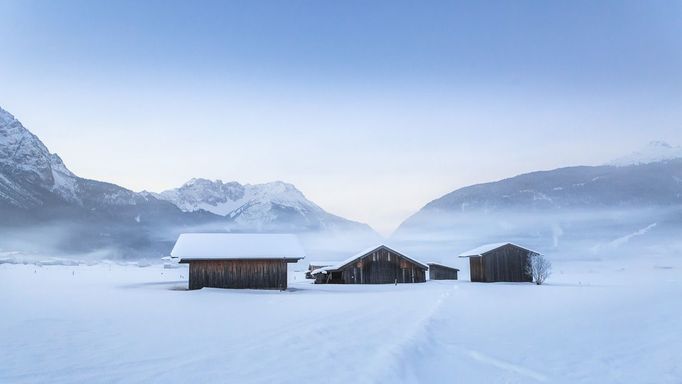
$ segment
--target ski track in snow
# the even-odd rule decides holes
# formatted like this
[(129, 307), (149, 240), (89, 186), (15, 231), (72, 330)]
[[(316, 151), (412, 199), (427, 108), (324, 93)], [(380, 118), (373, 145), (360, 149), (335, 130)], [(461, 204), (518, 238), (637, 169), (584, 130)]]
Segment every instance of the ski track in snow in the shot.
[(523, 376), (533, 379), (537, 381), (543, 382), (547, 381), (547, 377), (544, 375), (524, 367), (519, 366), (511, 363), (494, 358), (477, 351), (472, 350), (467, 353), (471, 358), (478, 361), (495, 367), (509, 372), (516, 373)]
[[(418, 348), (425, 342), (424, 335), (430, 330), (432, 319), (451, 294), (452, 291), (458, 288), (453, 286), (441, 293), (435, 301), (431, 303), (430, 307), (413, 325), (406, 333), (391, 346), (386, 348), (382, 348), (382, 352), (376, 359), (387, 362), (384, 365), (377, 369), (374, 382), (389, 382), (393, 380), (404, 380), (404, 375), (410, 377), (411, 373), (409, 368), (410, 362), (410, 354), (413, 349)], [(396, 372), (400, 373), (402, 377), (395, 377)]]
[[(420, 377), (415, 371), (415, 367), (420, 363), (419, 359), (414, 359), (411, 355), (416, 349), (423, 357), (427, 357), (424, 351), (434, 344), (439, 346), (438, 354), (458, 355), (462, 358), (468, 358), (506, 373), (544, 383), (548, 380), (547, 376), (534, 370), (499, 359), (473, 349), (450, 343), (434, 343), (439, 333), (448, 331), (447, 327), (439, 327), (435, 318), (447, 303), (452, 296), (460, 287), (452, 286), (447, 291), (443, 292), (421, 319), (404, 338), (384, 352), (394, 357), (380, 370), (375, 382), (395, 382), (402, 381), (414, 383), (421, 383)], [(457, 372), (452, 371), (452, 375), (457, 377)]]

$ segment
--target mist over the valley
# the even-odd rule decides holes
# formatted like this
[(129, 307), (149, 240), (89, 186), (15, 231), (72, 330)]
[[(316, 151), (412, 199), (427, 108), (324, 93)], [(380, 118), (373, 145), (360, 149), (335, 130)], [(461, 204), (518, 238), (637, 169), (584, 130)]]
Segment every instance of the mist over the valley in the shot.
[(572, 259), (596, 259), (618, 257), (674, 254), (682, 247), (682, 159), (659, 159), (649, 163), (630, 163), (619, 166), (569, 167), (550, 171), (534, 172), (494, 182), (462, 188), (433, 201), (405, 221), (392, 236), (405, 246), (441, 257), (453, 256), (481, 244), (499, 242), (517, 242), (557, 258)]
[(658, 208), (580, 210), (535, 213), (520, 209), (510, 209), (499, 212), (450, 214), (444, 217), (443, 213), (429, 212), (420, 215), (418, 223), (411, 222), (409, 228), (401, 228), (395, 235), (394, 241), (412, 254), (421, 254), (440, 261), (450, 259), (467, 250), (486, 243), (511, 242), (524, 245), (555, 258), (590, 260), (617, 257), (675, 254), (682, 250), (682, 208)]
[(299, 234), (309, 259), (324, 260), (344, 259), (367, 247), (385, 243), (419, 259), (455, 263), (462, 263), (454, 257), (467, 249), (490, 242), (516, 242), (557, 258), (572, 259), (592, 259), (673, 253), (682, 249), (682, 163), (680, 148), (655, 141), (639, 152), (616, 160), (610, 165), (570, 167), (525, 174), (503, 180), (461, 188), (431, 202), (410, 217), (388, 238), (381, 237), (369, 226), (330, 213), (311, 201), (292, 184), (279, 181), (254, 185), (195, 178), (174, 189), (158, 192), (135, 192), (111, 183), (85, 179), (73, 174), (57, 155), (50, 152), (43, 143), (8, 112), (0, 109), (0, 260), (14, 262), (37, 260), (49, 257), (67, 260), (149, 260), (155, 262), (169, 253), (178, 235), (184, 232), (246, 232)]

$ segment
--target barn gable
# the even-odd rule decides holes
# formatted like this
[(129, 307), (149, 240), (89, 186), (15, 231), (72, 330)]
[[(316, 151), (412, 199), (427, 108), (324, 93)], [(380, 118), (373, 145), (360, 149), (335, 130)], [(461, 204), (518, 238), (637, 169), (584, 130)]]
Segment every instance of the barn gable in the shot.
[(321, 268), (312, 272), (316, 279), (316, 283), (363, 284), (380, 284), (425, 282), (427, 265), (404, 255), (384, 245), (380, 245), (361, 252), (334, 266)]
[(416, 260), (410, 258), (384, 245), (380, 245), (375, 247), (369, 248), (354, 255), (343, 261), (334, 267), (336, 269), (340, 269), (353, 262), (361, 258), (376, 252), (383, 250), (389, 251), (405, 259), (410, 261), (415, 264), (427, 270), (429, 266)]

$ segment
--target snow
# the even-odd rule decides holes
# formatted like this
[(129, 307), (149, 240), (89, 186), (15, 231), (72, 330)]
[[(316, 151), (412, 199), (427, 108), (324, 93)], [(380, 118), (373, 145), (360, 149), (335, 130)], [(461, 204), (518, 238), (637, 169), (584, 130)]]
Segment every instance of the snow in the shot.
[(336, 265), (340, 263), (340, 261), (323, 261), (320, 260), (316, 261), (308, 261), (307, 264), (310, 265), (315, 266), (326, 267)]
[(206, 289), (187, 292), (187, 267), (168, 270), (159, 265), (144, 268), (109, 264), (86, 266), (45, 266), (0, 264), (0, 296), (3, 314), (0, 319), (0, 383), (189, 383), (296, 383), (318, 381), (333, 383), (536, 383), (679, 383), (682, 376), (682, 307), (677, 304), (682, 294), (682, 257), (656, 258), (648, 256), (642, 259), (601, 262), (555, 262), (555, 273), (544, 286), (520, 283), (471, 283), (467, 281), (430, 281), (422, 284), (376, 285), (316, 285), (292, 280), (288, 292)]
[(600, 243), (592, 247), (592, 252), (598, 252), (604, 248), (611, 249), (615, 249), (620, 247), (630, 242), (634, 238), (645, 235), (647, 233), (658, 225), (658, 223), (653, 223), (632, 233), (617, 238), (605, 244)]
[(330, 266), (328, 266), (315, 269), (311, 271), (311, 275), (313, 275), (313, 276), (320, 273), (325, 274), (327, 274), (328, 271), (332, 271), (337, 269), (338, 268), (334, 265)]
[(244, 234), (222, 233), (184, 233), (179, 236), (171, 253), (172, 257), (184, 260), (201, 259), (300, 259), (305, 258), (305, 253), (296, 235), (288, 234)]
[(645, 164), (679, 158), (682, 158), (682, 147), (678, 146), (673, 146), (668, 143), (661, 141), (651, 141), (648, 145), (641, 149), (630, 154), (611, 161), (606, 165), (619, 166), (623, 166)]
[(0, 125), (8, 125), (14, 122), (16, 119), (12, 114), (0, 107)]
[(194, 178), (189, 181), (179, 188), (165, 191), (155, 196), (173, 203), (184, 211), (190, 211), (205, 210), (223, 216), (234, 215), (238, 209), (245, 206), (258, 205), (268, 206), (270, 202), (296, 208), (300, 211), (312, 209), (321, 209), (309, 200), (298, 190), (293, 185), (279, 181), (261, 184), (248, 184), (242, 185), (236, 182), (223, 183), (220, 179), (215, 181)]
[(614, 240), (609, 244), (614, 247), (618, 247), (627, 243), (632, 239), (638, 236), (641, 236), (645, 234), (655, 227), (656, 227), (657, 223), (652, 223), (646, 227), (627, 235)]
[(457, 256), (460, 257), (465, 257), (480, 256), (485, 253), (501, 247), (507, 245), (513, 245), (518, 247), (523, 248), (535, 253), (539, 254), (541, 253), (529, 249), (525, 247), (508, 242), (503, 242), (501, 243), (494, 243), (482, 245), (468, 251), (462, 253)]

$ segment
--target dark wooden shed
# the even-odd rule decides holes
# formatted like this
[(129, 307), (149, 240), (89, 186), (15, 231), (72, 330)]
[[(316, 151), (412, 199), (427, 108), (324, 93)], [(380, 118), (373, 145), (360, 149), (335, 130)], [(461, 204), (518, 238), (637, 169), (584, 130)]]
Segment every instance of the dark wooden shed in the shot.
[(406, 256), (384, 245), (381, 245), (359, 253), (335, 266), (321, 268), (314, 271), (315, 283), (322, 284), (326, 283), (333, 284), (381, 284), (404, 283), (414, 283), (425, 282), (427, 265)]
[(441, 264), (431, 262), (433, 263), (426, 263), (429, 267), (429, 274), (430, 280), (458, 280), (458, 275), (459, 269)]
[(172, 257), (180, 259), (180, 263), (189, 263), (189, 290), (200, 289), (204, 287), (227, 288), (276, 289), (283, 290), (287, 288), (287, 264), (296, 262), (304, 257), (304, 252), (296, 236), (287, 234), (239, 234), (217, 233), (192, 233), (180, 235), (171, 253)]
[(497, 243), (482, 246), (460, 254), (459, 257), (469, 258), (470, 268), (470, 278), (472, 282), (532, 282), (532, 276), (527, 272), (526, 268), (529, 257), (539, 254), (539, 253), (512, 243)]

